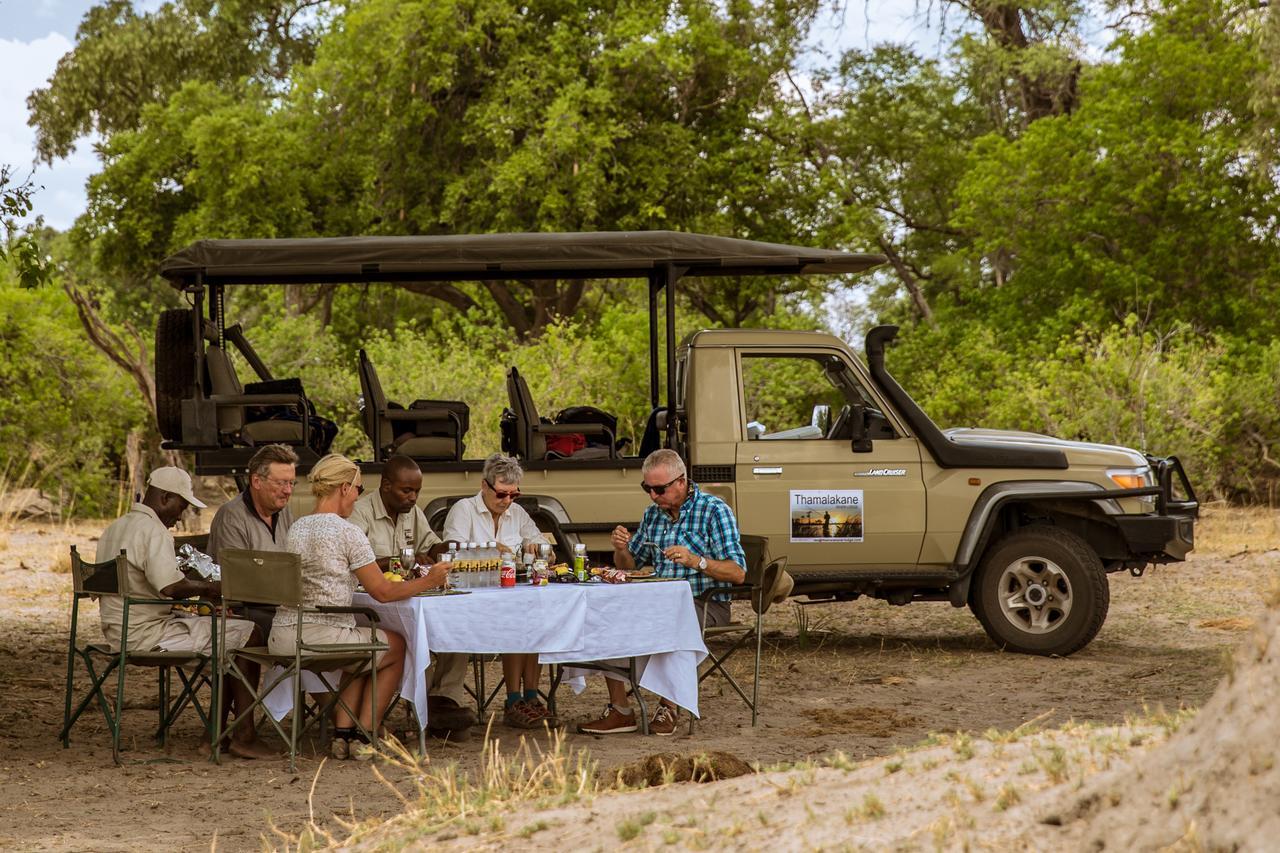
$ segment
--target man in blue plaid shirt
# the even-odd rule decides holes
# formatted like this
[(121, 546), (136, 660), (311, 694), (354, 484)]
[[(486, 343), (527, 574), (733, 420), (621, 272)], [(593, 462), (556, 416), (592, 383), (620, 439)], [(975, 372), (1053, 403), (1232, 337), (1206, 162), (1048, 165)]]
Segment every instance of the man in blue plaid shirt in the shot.
[[(620, 525), (611, 534), (616, 568), (630, 570), (639, 565), (653, 565), (656, 576), (686, 579), (691, 585), (700, 622), (709, 627), (727, 624), (730, 620), (729, 598), (705, 601), (696, 598), (707, 590), (744, 583), (746, 561), (738, 526), (731, 509), (722, 500), (704, 492), (688, 479), (684, 462), (675, 451), (661, 448), (648, 456), (642, 466), (642, 487), (652, 500), (634, 537)], [(611, 701), (602, 719), (581, 725), (579, 731), (592, 734), (632, 732), (639, 728), (627, 700), (625, 682), (606, 678)], [(663, 698), (649, 728), (657, 735), (674, 735), (678, 716), (675, 706)]]

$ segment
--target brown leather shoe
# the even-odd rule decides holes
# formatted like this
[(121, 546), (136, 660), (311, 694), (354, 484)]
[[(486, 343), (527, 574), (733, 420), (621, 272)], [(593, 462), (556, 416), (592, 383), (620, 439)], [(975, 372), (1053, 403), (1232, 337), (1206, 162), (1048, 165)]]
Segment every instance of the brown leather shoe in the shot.
[(428, 717), (429, 725), (434, 729), (465, 729), (477, 724), (477, 718), (475, 713), (471, 708), (458, 705), (454, 700), (444, 696), (433, 695), (428, 697)]
[(649, 729), (652, 734), (660, 736), (669, 736), (674, 735), (678, 721), (678, 713), (675, 709), (664, 704), (660, 704), (649, 725)]
[(586, 734), (610, 734), (635, 732), (638, 728), (637, 718), (634, 711), (628, 714), (624, 714), (612, 704), (607, 704), (604, 716), (598, 720), (578, 725), (578, 732)]

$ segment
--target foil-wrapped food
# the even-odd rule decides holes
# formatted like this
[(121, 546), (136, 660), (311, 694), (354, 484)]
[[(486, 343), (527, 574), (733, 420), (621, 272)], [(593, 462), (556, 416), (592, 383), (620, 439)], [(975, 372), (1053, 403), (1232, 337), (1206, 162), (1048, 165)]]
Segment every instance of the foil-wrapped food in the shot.
[(220, 581), (220, 566), (208, 555), (198, 550), (191, 544), (187, 543), (180, 546), (177, 551), (177, 568), (185, 574), (193, 572), (205, 580)]

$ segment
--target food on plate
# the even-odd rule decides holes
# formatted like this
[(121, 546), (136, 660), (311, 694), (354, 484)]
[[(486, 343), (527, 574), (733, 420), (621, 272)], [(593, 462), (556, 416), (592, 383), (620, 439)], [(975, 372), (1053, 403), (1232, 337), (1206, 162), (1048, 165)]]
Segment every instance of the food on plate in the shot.
[(399, 574), (393, 571), (384, 571), (383, 574), (386, 579), (391, 582), (403, 582), (404, 578)]

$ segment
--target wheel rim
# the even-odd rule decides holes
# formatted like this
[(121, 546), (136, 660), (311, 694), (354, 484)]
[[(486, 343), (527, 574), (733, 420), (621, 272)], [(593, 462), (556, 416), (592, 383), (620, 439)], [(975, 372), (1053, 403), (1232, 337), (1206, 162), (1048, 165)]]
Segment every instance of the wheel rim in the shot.
[(1065, 571), (1053, 561), (1043, 557), (1027, 556), (1012, 562), (1002, 573), (999, 586), (1000, 609), (1005, 619), (1020, 631), (1031, 634), (1048, 634), (1062, 626), (1071, 612), (1073, 600), (1071, 583)]

